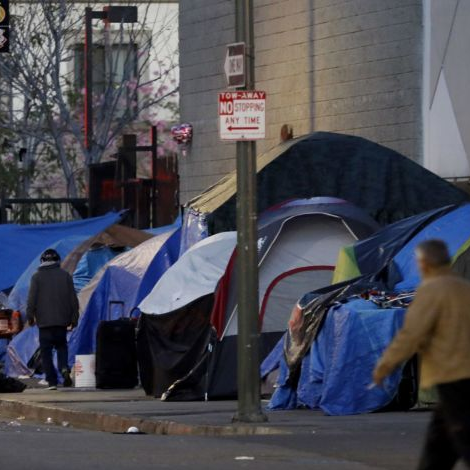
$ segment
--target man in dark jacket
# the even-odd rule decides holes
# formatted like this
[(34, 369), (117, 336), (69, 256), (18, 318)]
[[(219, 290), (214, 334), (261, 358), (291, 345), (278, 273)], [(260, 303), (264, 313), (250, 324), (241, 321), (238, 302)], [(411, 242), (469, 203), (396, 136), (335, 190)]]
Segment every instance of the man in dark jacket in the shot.
[(68, 363), (67, 329), (75, 327), (78, 321), (78, 301), (71, 276), (60, 267), (60, 256), (55, 250), (49, 249), (41, 255), (41, 264), (38, 270), (32, 277), (29, 292), (27, 310), (27, 316), (30, 325), (38, 324), (39, 332), (39, 338), (41, 359), (49, 389), (56, 390), (58, 381), (56, 370), (53, 363), (53, 350), (57, 350), (58, 367), (64, 379), (63, 385), (67, 387), (72, 385)]

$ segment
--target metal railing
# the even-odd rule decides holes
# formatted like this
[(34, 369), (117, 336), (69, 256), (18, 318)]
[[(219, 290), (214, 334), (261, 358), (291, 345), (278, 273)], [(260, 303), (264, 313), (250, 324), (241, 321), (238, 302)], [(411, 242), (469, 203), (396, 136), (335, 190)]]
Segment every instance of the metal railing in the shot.
[(82, 198), (6, 198), (1, 201), (0, 210), (0, 223), (34, 224), (38, 224), (71, 221), (87, 217), (88, 213), (88, 199)]

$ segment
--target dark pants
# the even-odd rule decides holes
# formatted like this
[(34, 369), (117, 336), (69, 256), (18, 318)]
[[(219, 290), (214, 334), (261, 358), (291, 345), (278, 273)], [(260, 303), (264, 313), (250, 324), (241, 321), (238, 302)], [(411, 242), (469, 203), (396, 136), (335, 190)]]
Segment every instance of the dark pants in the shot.
[(438, 386), (439, 404), (433, 416), (427, 432), (426, 442), (418, 469), (423, 470), (451, 470), (461, 458), (470, 469), (470, 379), (459, 381)]
[(58, 384), (57, 373), (53, 361), (53, 350), (55, 349), (57, 353), (57, 357), (58, 367), (61, 372), (68, 367), (67, 328), (65, 327), (58, 327), (47, 327), (39, 329), (39, 340), (42, 364), (46, 379), (50, 386), (54, 386)]

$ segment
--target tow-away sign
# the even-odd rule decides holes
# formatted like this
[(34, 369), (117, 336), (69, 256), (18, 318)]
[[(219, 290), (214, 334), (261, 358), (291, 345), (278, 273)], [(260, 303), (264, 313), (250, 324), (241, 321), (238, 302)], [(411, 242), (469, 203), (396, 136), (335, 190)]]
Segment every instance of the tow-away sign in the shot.
[(230, 91), (219, 93), (218, 103), (219, 125), (219, 131), (221, 140), (242, 141), (260, 140), (265, 138), (265, 113), (266, 93), (263, 91), (251, 91)]

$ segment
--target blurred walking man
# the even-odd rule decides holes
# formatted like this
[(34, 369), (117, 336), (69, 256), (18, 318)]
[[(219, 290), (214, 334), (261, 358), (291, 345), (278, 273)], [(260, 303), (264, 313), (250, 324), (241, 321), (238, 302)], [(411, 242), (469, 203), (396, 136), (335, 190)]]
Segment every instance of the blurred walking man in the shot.
[(27, 310), (27, 316), (30, 325), (38, 324), (39, 332), (40, 353), (43, 367), (50, 390), (56, 390), (58, 382), (57, 373), (53, 361), (53, 351), (56, 350), (58, 367), (64, 380), (62, 384), (66, 387), (71, 387), (72, 383), (68, 364), (67, 329), (75, 327), (78, 321), (78, 302), (73, 283), (72, 277), (60, 267), (60, 256), (55, 250), (47, 249), (41, 257), (41, 264), (38, 270), (32, 277), (29, 292)]
[(437, 385), (439, 403), (430, 423), (424, 448), (418, 470), (451, 470), (459, 459), (463, 459), (470, 469), (470, 283), (452, 273), (450, 267), (451, 261), (446, 244), (439, 240), (429, 240), (420, 244), (416, 251), (417, 262), (422, 275), (423, 281), (406, 315), (404, 325), (384, 354), (374, 372), (374, 382), (378, 385), (400, 365), (416, 353), (421, 355), (421, 384), (424, 389)]

